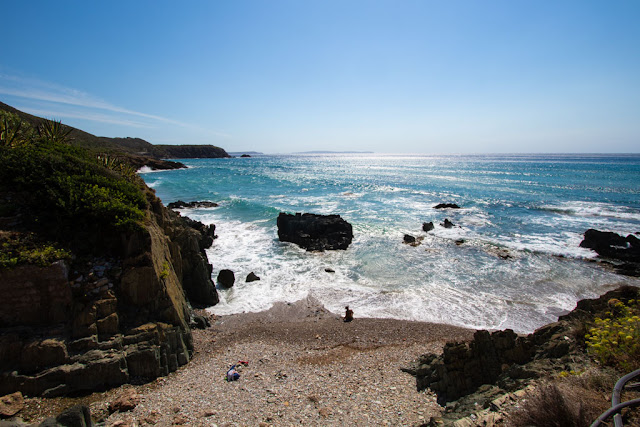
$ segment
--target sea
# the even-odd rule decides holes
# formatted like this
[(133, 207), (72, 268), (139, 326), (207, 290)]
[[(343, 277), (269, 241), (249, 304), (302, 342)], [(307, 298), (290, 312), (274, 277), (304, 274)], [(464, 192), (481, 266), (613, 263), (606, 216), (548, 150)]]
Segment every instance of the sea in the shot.
[[(219, 315), (266, 310), (278, 301), (293, 302), (311, 295), (329, 310), (340, 315), (348, 304), (356, 317), (379, 317), (433, 322), (492, 330), (508, 328), (527, 334), (573, 309), (579, 299), (596, 297), (622, 284), (640, 286), (640, 279), (619, 275), (595, 261), (596, 253), (579, 246), (585, 231), (590, 228), (626, 235), (640, 231), (640, 155), (563, 154), (439, 155), (406, 154), (342, 154), (255, 155), (249, 158), (179, 159), (189, 168), (166, 171), (139, 170), (142, 177), (165, 204), (175, 201), (214, 201), (219, 207), (180, 210), (182, 215), (216, 226), (217, 238), (207, 252), (215, 280), (220, 269), (232, 269), (237, 281), (231, 289), (218, 288), (220, 303), (208, 310)], [(310, 252), (278, 239), (276, 220), (280, 212), (294, 213), (337, 214), (353, 225), (354, 240), (347, 250)], [(461, 209), (433, 209), (439, 203), (456, 203)], [(418, 246), (403, 243), (405, 233), (418, 238)], [(422, 223), (432, 221), (436, 227), (430, 232), (422, 232)], [(252, 271), (262, 280), (246, 283), (244, 278)], [(448, 218), (455, 226), (449, 229), (440, 225)]]

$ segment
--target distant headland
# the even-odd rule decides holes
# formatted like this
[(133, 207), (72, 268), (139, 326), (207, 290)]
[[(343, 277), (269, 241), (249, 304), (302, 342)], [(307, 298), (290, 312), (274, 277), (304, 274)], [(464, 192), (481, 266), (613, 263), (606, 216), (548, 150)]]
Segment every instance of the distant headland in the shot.
[[(125, 158), (133, 166), (137, 168), (147, 166), (153, 169), (176, 169), (185, 167), (182, 163), (168, 161), (163, 159), (210, 158), (225, 158), (232, 157), (222, 148), (211, 145), (158, 145), (152, 144), (140, 138), (103, 137), (94, 135), (76, 128), (67, 125), (63, 125), (69, 132), (68, 138), (71, 144), (97, 153), (102, 153)], [(22, 120), (36, 128), (47, 119), (28, 114), (6, 104), (0, 102), (0, 109), (16, 115)]]

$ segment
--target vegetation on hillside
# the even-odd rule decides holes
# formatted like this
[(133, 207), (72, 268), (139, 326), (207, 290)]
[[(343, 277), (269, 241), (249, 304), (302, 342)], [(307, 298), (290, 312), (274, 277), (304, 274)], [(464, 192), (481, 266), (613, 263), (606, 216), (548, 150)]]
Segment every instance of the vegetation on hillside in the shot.
[(616, 367), (628, 372), (640, 368), (640, 306), (638, 301), (631, 299), (627, 304), (618, 300), (610, 300), (610, 309), (601, 317), (596, 317), (593, 325), (585, 337), (588, 351), (593, 356), (602, 364)]
[[(35, 233), (41, 240), (44, 247), (71, 249), (75, 252), (102, 253), (113, 250), (118, 244), (121, 234), (141, 229), (147, 202), (142, 189), (142, 183), (133, 169), (119, 159), (105, 155), (97, 156), (84, 149), (68, 145), (70, 129), (59, 122), (45, 121), (36, 129), (16, 115), (5, 111), (0, 111), (0, 205), (0, 217), (13, 218), (11, 229), (25, 233)], [(30, 257), (14, 256), (5, 264), (29, 262)], [(19, 246), (14, 239), (12, 247), (20, 253)], [(34, 242), (33, 236), (27, 240)]]

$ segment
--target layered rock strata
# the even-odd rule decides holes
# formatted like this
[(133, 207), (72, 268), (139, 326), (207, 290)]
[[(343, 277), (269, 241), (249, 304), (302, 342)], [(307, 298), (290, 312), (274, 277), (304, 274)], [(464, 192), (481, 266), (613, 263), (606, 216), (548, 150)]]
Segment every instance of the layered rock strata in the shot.
[(193, 314), (188, 300), (197, 305), (211, 305), (219, 301), (204, 250), (213, 242), (215, 228), (184, 218), (165, 208), (150, 191), (147, 195), (150, 205), (143, 230), (122, 236), (122, 249), (119, 261), (108, 264), (114, 268), (98, 270), (94, 269), (70, 282), (68, 268), (62, 261), (47, 267), (26, 266), (0, 271), (0, 362), (0, 395), (20, 391), (29, 396), (53, 396), (104, 389), (125, 383), (145, 381), (168, 374), (190, 360), (193, 349), (190, 326)]

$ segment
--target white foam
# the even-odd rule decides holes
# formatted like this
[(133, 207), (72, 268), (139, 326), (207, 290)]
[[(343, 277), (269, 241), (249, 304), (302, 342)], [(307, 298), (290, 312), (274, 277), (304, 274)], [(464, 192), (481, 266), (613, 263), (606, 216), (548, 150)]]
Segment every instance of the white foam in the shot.
[(154, 170), (148, 166), (144, 166), (139, 169), (138, 169), (137, 173), (140, 174), (144, 174), (154, 172), (156, 171)]
[(541, 209), (568, 215), (571, 215), (580, 217), (597, 218), (601, 217), (606, 218), (611, 218), (635, 221), (640, 221), (640, 210), (629, 207), (596, 202), (570, 201), (561, 203), (541, 206)]

